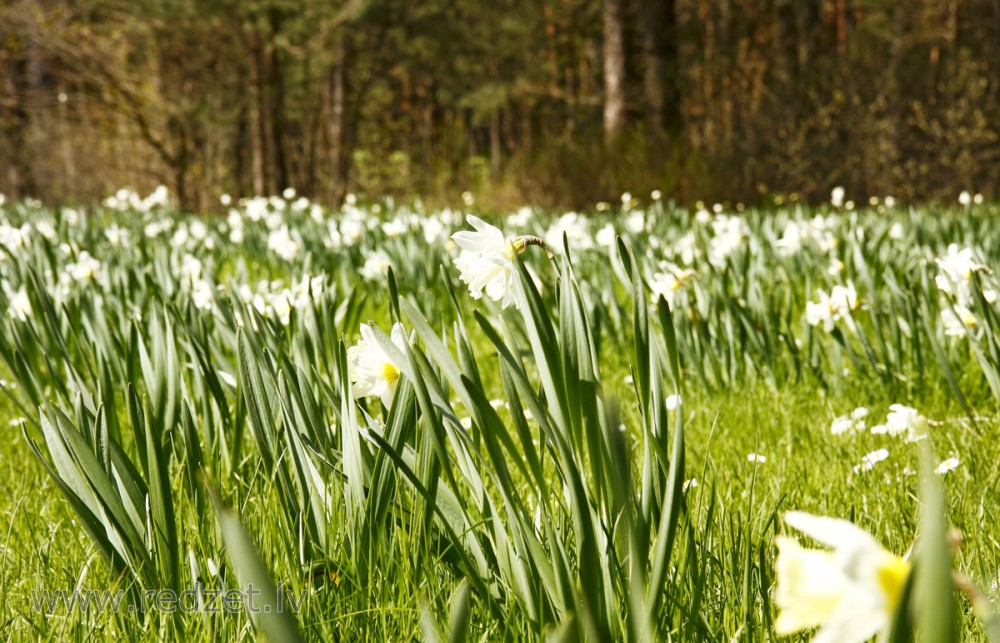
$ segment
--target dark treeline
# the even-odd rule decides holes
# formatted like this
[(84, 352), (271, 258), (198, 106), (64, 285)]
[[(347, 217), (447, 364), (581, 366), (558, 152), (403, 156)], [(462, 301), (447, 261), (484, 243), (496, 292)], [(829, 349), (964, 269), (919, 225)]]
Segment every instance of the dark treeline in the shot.
[(163, 182), (190, 208), (210, 206), (222, 191), (237, 195), (277, 193), (286, 187), (331, 203), (347, 192), (446, 199), (467, 189), (494, 205), (530, 202), (573, 207), (657, 188), (675, 197), (755, 201), (768, 192), (797, 193), (818, 200), (839, 184), (857, 198), (888, 194), (912, 200), (952, 199), (963, 189), (995, 195), (1000, 175), (1000, 0), (120, 0), (0, 0), (0, 192), (52, 201), (96, 199), (126, 184), (141, 191)]

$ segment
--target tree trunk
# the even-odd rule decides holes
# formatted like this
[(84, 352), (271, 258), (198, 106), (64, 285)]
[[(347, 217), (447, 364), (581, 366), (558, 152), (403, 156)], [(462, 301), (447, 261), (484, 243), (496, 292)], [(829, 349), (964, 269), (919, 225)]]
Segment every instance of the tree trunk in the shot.
[(254, 33), (250, 35), (249, 80), (248, 86), (250, 102), (250, 135), (253, 160), (252, 161), (253, 189), (254, 195), (261, 196), (266, 195), (268, 191), (266, 119), (267, 108), (263, 75), (263, 54), (259, 35)]
[[(0, 71), (0, 104), (4, 107), (0, 113), (0, 140), (7, 149), (0, 151), (0, 162), (6, 161), (5, 176), (0, 177), (0, 192), (6, 190), (6, 196), (15, 200), (36, 194), (35, 169), (32, 135), (39, 126), (37, 122), (42, 89), (42, 61), (38, 47), (38, 26), (33, 16), (21, 33), (5, 26), (0, 27), (0, 41), (6, 44), (0, 47), (0, 54), (6, 63)], [(25, 3), (34, 10), (35, 2)]]
[(270, 119), (271, 149), (273, 153), (275, 186), (276, 193), (290, 187), (288, 166), (284, 143), (285, 110), (284, 91), (284, 81), (282, 63), (278, 49), (274, 42), (281, 28), (281, 19), (275, 10), (271, 16), (271, 41), (269, 45), (269, 69), (268, 80), (270, 108)]
[[(993, 32), (994, 47), (993, 51), (1000, 54), (997, 50), (1000, 43), (1000, 0), (992, 0), (992, 6), (994, 27)], [(991, 74), (994, 78), (994, 82), (990, 84), (989, 95), (991, 100), (995, 102), (1000, 84), (1000, 64), (997, 64), (1000, 60), (996, 61), (991, 61)]]
[(345, 126), (346, 108), (345, 73), (346, 59), (343, 33), (338, 33), (334, 39), (333, 48), (335, 61), (327, 76), (324, 88), (324, 96), (328, 150), (330, 187), (330, 196), (332, 203), (339, 204), (346, 194), (347, 171), (346, 162), (346, 130)]
[(7, 70), (0, 81), (0, 88), (10, 100), (6, 102), (0, 121), (4, 140), (9, 145), (2, 155), (6, 166), (0, 186), (9, 199), (16, 200), (25, 196), (24, 184), (27, 173), (24, 164), (25, 133), (27, 129), (28, 117), (24, 107), (25, 86), (23, 68), (23, 62), (12, 56)]
[[(52, 92), (51, 87), (46, 87), (45, 80), (44, 60), (39, 44), (42, 38), (39, 25), (33, 17), (31, 24), (31, 30), (25, 40), (25, 69), (26, 93), (24, 97), (25, 111), (25, 130), (24, 139), (25, 147), (20, 150), (20, 154), (24, 156), (24, 192), (33, 196), (39, 194), (39, 174), (48, 173), (49, 169), (36, 163), (40, 140), (51, 121), (45, 109), (46, 95)], [(37, 16), (41, 11), (37, 1), (32, 0), (28, 5)]]
[(58, 109), (58, 130), (61, 134), (60, 148), (63, 162), (63, 193), (68, 194), (75, 194), (79, 193), (76, 180), (76, 169), (71, 141), (69, 134), (70, 128), (67, 103), (68, 98), (65, 94), (65, 87), (60, 84), (58, 98), (59, 102)]
[(188, 131), (184, 122), (176, 116), (172, 116), (168, 119), (167, 126), (169, 139), (173, 141), (174, 153), (167, 155), (165, 159), (173, 174), (175, 191), (177, 195), (178, 204), (183, 208), (194, 209), (188, 191), (187, 175), (190, 163), (190, 151)]
[(501, 171), (501, 160), (502, 149), (501, 132), (501, 113), (500, 108), (496, 108), (492, 113), (490, 117), (489, 129), (490, 139), (490, 156), (491, 174), (494, 179), (499, 178)]
[(247, 181), (246, 180), (247, 168), (246, 161), (248, 154), (248, 140), (249, 136), (248, 117), (248, 108), (245, 103), (240, 109), (237, 121), (233, 151), (233, 164), (234, 172), (235, 192), (234, 196), (240, 196), (246, 194)]
[(625, 71), (624, 4), (623, 0), (603, 0), (604, 67), (604, 99), (603, 122), (605, 140), (611, 142), (620, 134), (624, 124), (625, 110)]
[(643, 0), (642, 22), (644, 61), (644, 89), (646, 101), (647, 123), (655, 136), (665, 131), (675, 133), (680, 130), (680, 118), (678, 68), (676, 38), (676, 0)]
[(822, 0), (803, 0), (796, 4), (797, 39), (798, 49), (797, 53), (798, 73), (799, 82), (805, 82), (807, 78), (807, 71), (813, 56), (813, 52), (816, 48), (817, 34), (822, 18)]
[(663, 115), (665, 127), (668, 133), (678, 135), (682, 132), (683, 124), (683, 116), (681, 106), (681, 69), (679, 53), (679, 41), (677, 9), (677, 0), (662, 0), (665, 5), (664, 39), (663, 44), (664, 72), (666, 77)]

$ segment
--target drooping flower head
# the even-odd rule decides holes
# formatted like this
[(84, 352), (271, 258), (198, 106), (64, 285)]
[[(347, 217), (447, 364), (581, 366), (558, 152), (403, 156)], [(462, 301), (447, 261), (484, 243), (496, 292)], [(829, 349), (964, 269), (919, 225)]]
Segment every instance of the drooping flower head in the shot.
[(503, 309), (512, 304), (519, 309), (523, 300), (523, 292), (514, 259), (515, 252), (520, 253), (529, 245), (545, 245), (539, 238), (523, 236), (507, 241), (498, 228), (470, 214), (466, 220), (476, 231), (459, 231), (451, 237), (462, 251), (453, 261), (461, 272), (461, 280), (466, 283), (473, 298), (480, 299), (484, 291), (490, 299), (501, 302)]

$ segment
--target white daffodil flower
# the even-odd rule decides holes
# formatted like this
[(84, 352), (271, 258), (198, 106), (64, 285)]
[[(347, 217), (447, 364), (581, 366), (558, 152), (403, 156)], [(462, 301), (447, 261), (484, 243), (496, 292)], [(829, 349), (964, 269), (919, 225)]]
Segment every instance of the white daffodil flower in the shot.
[(32, 309), (29, 297), (24, 286), (23, 286), (10, 297), (8, 315), (13, 318), (23, 322), (27, 320), (32, 314)]
[(77, 261), (66, 266), (66, 273), (73, 279), (78, 282), (85, 283), (97, 279), (101, 272), (101, 263), (86, 251), (82, 251), (77, 258)]
[(192, 301), (197, 308), (207, 310), (213, 308), (214, 296), (214, 291), (209, 282), (205, 280), (199, 279), (192, 283), (191, 291)]
[(817, 326), (822, 325), (826, 332), (832, 332), (837, 322), (843, 320), (852, 332), (854, 328), (853, 312), (859, 308), (860, 304), (855, 287), (849, 280), (846, 285), (835, 285), (829, 295), (823, 290), (817, 290), (818, 302), (806, 302), (805, 319), (810, 326)]
[(424, 218), (420, 223), (424, 239), (427, 244), (433, 244), (437, 243), (439, 239), (445, 232), (445, 227), (443, 222), (436, 216), (431, 215)]
[(598, 246), (612, 250), (614, 250), (616, 246), (616, 237), (617, 235), (613, 224), (608, 223), (599, 229), (594, 238)]
[(0, 246), (5, 246), (9, 251), (14, 252), (21, 248), (26, 248), (31, 245), (31, 226), (26, 223), (19, 228), (16, 228), (3, 220), (0, 224)]
[(948, 246), (946, 254), (935, 259), (940, 271), (935, 278), (935, 283), (942, 292), (955, 297), (959, 305), (969, 305), (972, 300), (971, 287), (973, 273), (987, 271), (987, 267), (975, 260), (973, 248), (960, 248), (957, 244), (953, 243)]
[(523, 250), (525, 244), (521, 239), (509, 243), (498, 228), (470, 214), (466, 217), (468, 222), (476, 231), (461, 231), (454, 234), (452, 238), (462, 251), (453, 261), (461, 273), (460, 279), (468, 285), (469, 291), (473, 298), (477, 299), (481, 298), (484, 290), (490, 299), (502, 302), (503, 309), (512, 304), (519, 309), (523, 300), (523, 291), (514, 260), (514, 253)]
[(847, 433), (854, 430), (855, 426), (854, 420), (847, 416), (839, 416), (831, 422), (830, 432), (835, 435), (839, 435)]
[(789, 221), (785, 227), (781, 238), (774, 242), (774, 245), (778, 254), (785, 257), (794, 255), (800, 251), (806, 236), (799, 222), (795, 221)]
[(392, 262), (389, 256), (383, 250), (379, 249), (366, 254), (365, 262), (358, 272), (365, 280), (371, 281), (382, 282), (386, 281), (389, 268), (392, 267)]
[(860, 643), (869, 639), (888, 625), (899, 602), (910, 568), (910, 563), (887, 551), (866, 532), (848, 521), (798, 512), (785, 513), (785, 523), (833, 550), (804, 549), (794, 538), (777, 536), (776, 585), (775, 601), (780, 611), (774, 627), (778, 634), (784, 635), (819, 626), (812, 643)]
[(826, 332), (832, 332), (835, 326), (834, 309), (829, 297), (825, 291), (819, 290), (817, 294), (819, 298), (819, 302), (807, 302), (805, 312), (805, 320), (811, 326), (817, 326), (822, 325)]
[(268, 248), (286, 261), (292, 261), (297, 257), (303, 245), (301, 236), (297, 230), (290, 229), (286, 226), (283, 226), (270, 232), (268, 238)]
[[(388, 356), (376, 339), (370, 326), (362, 324), (360, 328), (362, 339), (355, 345), (349, 348), (347, 353), (349, 372), (354, 397), (359, 398), (372, 396), (379, 397), (387, 409), (390, 405), (401, 372), (398, 365)], [(390, 337), (393, 343), (402, 350), (406, 349), (407, 339), (402, 324), (397, 323), (393, 326)]]
[(845, 190), (842, 186), (837, 186), (832, 189), (831, 194), (831, 204), (835, 207), (839, 208), (843, 206), (844, 202), (845, 194)]
[(954, 309), (947, 307), (942, 310), (940, 316), (945, 335), (951, 337), (963, 337), (967, 335), (968, 330), (978, 327), (979, 321), (975, 314), (966, 307), (960, 304), (956, 304)]
[(714, 266), (721, 268), (725, 266), (727, 258), (742, 247), (745, 240), (749, 235), (749, 229), (745, 220), (741, 217), (721, 215), (712, 221), (713, 235), (709, 244), (709, 262)]
[(871, 433), (876, 434), (887, 434), (891, 436), (896, 436), (906, 433), (908, 441), (914, 442), (927, 436), (928, 420), (914, 408), (899, 404), (892, 404), (885, 423), (871, 427)]
[(281, 291), (272, 295), (269, 301), (269, 310), (280, 322), (284, 326), (289, 326), (292, 308), (291, 293), (287, 288)]
[(691, 269), (682, 269), (673, 263), (665, 262), (661, 266), (661, 270), (653, 275), (650, 281), (650, 288), (655, 300), (662, 295), (670, 308), (674, 309), (677, 297), (681, 290), (697, 277), (697, 273)]
[(849, 415), (841, 415), (834, 419), (830, 428), (830, 432), (835, 435), (841, 435), (850, 432), (856, 432), (863, 431), (867, 428), (867, 424), (864, 418), (868, 417), (869, 411), (866, 407), (858, 407)]
[(856, 289), (851, 281), (848, 281), (846, 285), (836, 285), (832, 288), (830, 296), (831, 305), (835, 307), (837, 313), (842, 317), (849, 316), (850, 312), (857, 309), (859, 305)]
[(408, 229), (406, 222), (397, 217), (393, 220), (382, 223), (381, 228), (383, 232), (387, 237), (394, 238), (403, 235)]
[(640, 234), (645, 228), (645, 214), (640, 210), (636, 210), (627, 217), (625, 224), (627, 229), (634, 234)]
[(673, 248), (673, 254), (685, 265), (691, 265), (700, 254), (697, 237), (693, 232), (688, 232), (678, 239)]
[(529, 207), (521, 207), (517, 212), (508, 216), (506, 220), (507, 225), (511, 228), (522, 228), (528, 225), (528, 224), (534, 216), (533, 210)]
[(551, 248), (562, 249), (563, 245), (563, 235), (565, 235), (571, 248), (578, 250), (587, 250), (594, 247), (594, 240), (589, 231), (589, 224), (587, 219), (575, 212), (569, 212), (556, 219), (544, 235), (545, 241)]

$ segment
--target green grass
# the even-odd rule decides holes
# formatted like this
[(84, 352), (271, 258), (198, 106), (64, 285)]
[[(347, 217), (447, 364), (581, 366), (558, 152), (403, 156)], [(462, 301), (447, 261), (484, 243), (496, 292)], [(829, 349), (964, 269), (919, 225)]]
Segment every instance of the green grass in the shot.
[[(783, 512), (794, 509), (853, 520), (895, 554), (907, 554), (920, 533), (933, 533), (942, 512), (918, 500), (941, 479), (949, 524), (965, 535), (953, 565), (996, 602), (1000, 577), (998, 393), (991, 385), (1000, 367), (1000, 328), (993, 305), (976, 294), (992, 286), (992, 276), (978, 275), (972, 287), (978, 324), (967, 337), (946, 337), (939, 316), (949, 300), (935, 288), (936, 263), (950, 241), (971, 246), (991, 266), (1000, 246), (990, 210), (972, 214), (931, 211), (839, 213), (831, 223), (832, 251), (810, 244), (786, 257), (773, 247), (794, 212), (751, 212), (747, 236), (723, 262), (707, 261), (713, 230), (689, 212), (653, 203), (641, 233), (625, 232), (624, 213), (593, 220), (590, 231), (612, 220), (623, 240), (619, 248), (576, 249), (552, 258), (531, 247), (519, 259), (541, 279), (540, 291), (522, 270), (527, 296), (520, 311), (469, 297), (450, 259), (446, 234), (428, 243), (417, 228), (391, 238), (376, 226), (349, 243), (331, 244), (328, 223), (285, 211), (282, 219), (301, 234), (301, 247), (288, 262), (269, 249), (265, 223), (245, 220), (245, 239), (230, 243), (222, 221), (209, 220), (205, 239), (146, 238), (145, 224), (166, 219), (188, 229), (196, 219), (171, 213), (97, 212), (75, 223), (66, 214), (16, 205), (0, 213), (15, 226), (52, 220), (56, 238), (32, 231), (28, 246), (3, 249), (4, 308), (22, 286), (32, 306), (26, 322), (6, 314), (0, 327), (1, 377), (15, 384), (0, 410), (4, 539), (0, 562), (0, 634), (11, 639), (86, 640), (92, 637), (218, 639), (288, 638), (382, 640), (579, 640), (773, 640), (775, 539)], [(218, 589), (279, 584), (306, 601), (297, 615), (139, 612), (35, 611), (33, 590), (121, 588), (130, 602), (147, 589), (193, 587)], [(391, 408), (352, 399), (346, 352), (366, 320), (387, 331), (398, 320), (411, 336), (406, 350), (378, 340), (402, 372)], [(830, 433), (831, 420), (864, 405), (869, 426), (883, 421), (891, 403), (910, 405), (932, 421), (928, 440), (915, 444), (888, 435)], [(243, 302), (238, 287), (277, 278), (285, 287), (305, 274), (326, 276), (322, 295), (299, 300), (288, 324)], [(695, 279), (669, 308), (648, 289), (671, 247), (689, 230), (696, 234)], [(803, 322), (806, 302), (849, 278), (864, 305), (831, 334)], [(182, 268), (184, 254), (196, 256), (214, 295), (211, 309), (199, 308)], [(84, 249), (102, 262), (96, 281), (59, 280)], [(966, 597), (958, 597), (959, 639), (988, 640)], [(945, 476), (921, 475), (922, 444), (934, 453), (932, 465), (954, 454), (961, 464)], [(391, 257), (392, 274), (368, 281), (359, 274), (375, 248)], [(102, 232), (112, 221), (132, 232), (130, 244), (112, 247)], [(883, 447), (890, 456), (866, 473), (852, 471), (866, 454)], [(551, 219), (538, 214), (514, 234), (541, 234)], [(917, 576), (913, 602), (916, 615), (929, 583)], [(678, 390), (684, 398), (678, 412), (666, 411), (666, 397)], [(888, 232), (895, 221), (907, 222), (903, 237)], [(930, 570), (941, 553), (920, 554)], [(326, 213), (345, 232), (344, 213)], [(830, 276), (831, 252), (844, 271)], [(464, 224), (445, 219), (448, 234)]]

